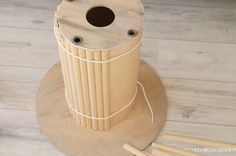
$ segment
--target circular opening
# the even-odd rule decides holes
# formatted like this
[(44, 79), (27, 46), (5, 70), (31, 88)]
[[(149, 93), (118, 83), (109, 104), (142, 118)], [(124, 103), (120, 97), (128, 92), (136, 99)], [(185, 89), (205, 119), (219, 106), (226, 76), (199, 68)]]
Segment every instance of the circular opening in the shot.
[(74, 36), (73, 42), (77, 44), (81, 43), (82, 42), (82, 38), (77, 36), (75, 38)]
[(132, 37), (135, 37), (137, 35), (137, 31), (132, 29), (130, 30), (128, 30), (128, 35)]
[(109, 25), (114, 21), (115, 17), (115, 16), (114, 12), (110, 9), (106, 7), (102, 6), (100, 6), (92, 8), (87, 12), (86, 17), (87, 21), (92, 25), (98, 27), (104, 27)]

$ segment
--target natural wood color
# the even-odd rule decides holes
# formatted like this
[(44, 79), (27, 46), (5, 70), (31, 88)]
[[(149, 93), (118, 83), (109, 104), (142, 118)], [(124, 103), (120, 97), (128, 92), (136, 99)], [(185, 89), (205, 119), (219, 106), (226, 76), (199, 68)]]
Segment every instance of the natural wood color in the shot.
[[(146, 26), (145, 36), (143, 40), (142, 56), (144, 60), (151, 64), (154, 69), (159, 73), (167, 91), (169, 108), (168, 109), (168, 116), (163, 133), (180, 133), (191, 136), (224, 142), (235, 143), (236, 128), (235, 116), (236, 86), (235, 79), (236, 75), (235, 68), (236, 56), (235, 54), (236, 44), (228, 44), (235, 43), (235, 9), (236, 1), (228, 0), (214, 0), (214, 4), (211, 0), (198, 1), (194, 0), (141, 0), (145, 7), (145, 15), (144, 22)], [(53, 32), (53, 12), (61, 0), (41, 0), (34, 3), (28, 0), (9, 0), (7, 1), (0, 1), (0, 8), (1, 12), (0, 17), (0, 52), (1, 50), (0, 59), (0, 127), (1, 131), (0, 142), (0, 155), (19, 156), (43, 156), (47, 155), (54, 156), (65, 156), (52, 146), (40, 131), (35, 114), (35, 95), (41, 80), (49, 68), (58, 62), (58, 53), (57, 46)], [(214, 153), (213, 156), (235, 156), (235, 153)], [(171, 143), (177, 146), (182, 146), (178, 143)], [(203, 153), (209, 156), (213, 153)], [(224, 43), (216, 43), (217, 40)], [(149, 23), (153, 23), (151, 27)]]
[[(61, 62), (62, 68), (63, 78), (65, 86), (65, 91), (66, 89), (68, 93), (69, 92), (69, 88), (71, 86), (67, 83), (69, 83), (66, 67), (66, 63), (64, 57), (65, 59), (64, 55), (65, 55), (61, 47), (58, 47), (59, 51), (59, 54)], [(59, 37), (58, 38), (63, 44), (62, 40), (61, 35), (60, 37), (60, 33), (59, 35), (55, 30), (55, 34)], [(73, 112), (71, 111), (73, 110), (69, 109), (71, 113)]]
[[(102, 64), (102, 76), (103, 92), (102, 96), (103, 95), (104, 111), (104, 116), (109, 116), (111, 111), (109, 110), (111, 109), (110, 106), (110, 94), (109, 96), (110, 88), (110, 80), (109, 67), (109, 63), (107, 64)], [(108, 119), (104, 120), (104, 127), (106, 130), (109, 129), (110, 125), (110, 121), (111, 120)], [(108, 60), (109, 58), (109, 53), (102, 53), (102, 58), (103, 62), (104, 60)]]
[(167, 151), (178, 154), (182, 156), (202, 156), (199, 154), (195, 153), (188, 151), (187, 151), (180, 149), (165, 145), (164, 145), (157, 143), (153, 142), (155, 143), (152, 143), (152, 147), (155, 148), (156, 148)]
[[(220, 82), (228, 84), (230, 82), (234, 83), (235, 82), (236, 73), (233, 67), (236, 65), (234, 49), (236, 48), (236, 44), (219, 43), (197, 42), (181, 40), (150, 39), (149, 39), (143, 38), (142, 58), (153, 66), (159, 74), (166, 78), (177, 78), (187, 80), (189, 79), (194, 80), (216, 82), (220, 81)], [(31, 68), (42, 68), (47, 69), (49, 68), (58, 61), (58, 55), (57, 46), (53, 32), (49, 31), (44, 31), (20, 29), (0, 28), (2, 35), (0, 36), (1, 44), (1, 50), (5, 51), (0, 58), (1, 65), (8, 66), (13, 66)], [(36, 61), (39, 57), (41, 61)], [(24, 35), (24, 39), (20, 37)], [(15, 37), (15, 41), (11, 39)], [(45, 48), (45, 51), (40, 50)], [(11, 57), (13, 55), (16, 57)]]
[[(96, 91), (97, 107), (97, 113), (99, 118), (104, 117), (104, 113), (103, 98), (103, 87), (102, 70), (102, 65), (100, 64), (94, 64), (95, 71), (96, 87)], [(101, 59), (102, 55), (101, 52), (95, 52), (94, 55), (94, 60), (98, 61), (101, 60), (103, 59)], [(99, 130), (103, 130), (104, 128), (104, 120), (98, 120), (98, 124)]]
[[(80, 61), (81, 78), (82, 82), (84, 103), (85, 111), (86, 115), (91, 116), (91, 110), (90, 106), (89, 91), (88, 81), (87, 72), (87, 65), (85, 61)], [(86, 118), (87, 122), (87, 128), (92, 128), (92, 120), (88, 118)], [(79, 50), (79, 56), (85, 58), (86, 54), (87, 53), (83, 50)]]
[(148, 156), (155, 156), (151, 154), (151, 153), (143, 151), (144, 154)]
[(147, 156), (147, 155), (143, 153), (143, 152), (132, 146), (126, 143), (123, 145), (123, 147), (124, 149), (133, 154), (137, 156)]
[(181, 156), (177, 154), (176, 153), (172, 153), (167, 151), (154, 148), (152, 148), (152, 152), (153, 156)]
[[(77, 95), (78, 103), (78, 108), (80, 109), (76, 109), (83, 114), (84, 114), (85, 110), (84, 109), (84, 102), (83, 95), (82, 84), (81, 77), (80, 64), (80, 60), (79, 62), (76, 58), (72, 58), (73, 61), (73, 65), (75, 77), (75, 82)], [(82, 126), (86, 127), (86, 118), (83, 117), (78, 115), (77, 117), (80, 119), (80, 122)], [(71, 46), (71, 48), (72, 54), (77, 55), (79, 55), (78, 49), (74, 48), (76, 47)], [(65, 68), (64, 70), (66, 70)]]
[[(34, 111), (25, 110), (7, 109), (0, 109), (0, 117), (1, 115), (0, 121), (1, 137), (2, 141), (0, 143), (0, 154), (3, 155), (19, 156), (19, 154), (26, 156), (41, 156), (49, 154), (53, 156), (67, 156), (63, 154), (52, 145), (41, 131)], [(236, 138), (232, 137), (235, 134), (236, 128), (231, 126), (210, 125), (204, 124), (185, 123), (183, 122), (167, 121), (165, 124), (165, 128), (163, 129), (163, 133), (168, 133), (166, 132), (172, 133), (177, 131), (183, 133), (191, 134), (200, 137), (205, 135), (210, 138), (217, 138), (223, 141), (234, 142)], [(230, 156), (234, 156), (236, 153), (214, 153), (215, 156), (223, 156), (221, 155)], [(26, 69), (20, 67), (19, 71), (27, 75)], [(209, 131), (215, 133), (209, 133), (203, 132), (203, 129)], [(206, 153), (206, 156), (211, 156), (211, 154)], [(222, 131), (225, 133), (223, 138), (222, 135)], [(175, 143), (176, 147), (180, 143)], [(34, 71), (29, 72), (34, 74)], [(39, 143), (41, 148), (38, 147)], [(31, 83), (30, 86), (34, 86)], [(40, 149), (44, 147), (44, 150)], [(22, 87), (19, 86), (17, 89)], [(158, 138), (161, 139), (161, 137)], [(11, 147), (8, 146), (11, 145)]]
[[(75, 70), (76, 70), (74, 65), (73, 58), (68, 54), (67, 53), (67, 58), (69, 66), (68, 69), (69, 67), (69, 73), (70, 73), (69, 77), (71, 82), (72, 94), (73, 95), (72, 98), (74, 98), (70, 101), (73, 106), (74, 107), (76, 111), (80, 111), (79, 104), (78, 93), (76, 80), (77, 76), (74, 74), (76, 74)], [(81, 120), (80, 122), (80, 116), (78, 115), (74, 112), (73, 111), (73, 115), (77, 122), (80, 124)], [(71, 45), (66, 42), (66, 46), (65, 47), (72, 53), (73, 53), (72, 50)], [(73, 49), (74, 52), (77, 49)]]
[[(87, 62), (88, 81), (89, 93), (90, 104), (91, 112), (91, 116), (93, 117), (97, 117), (97, 105), (96, 94), (95, 77), (94, 64), (89, 62)], [(98, 120), (92, 119), (92, 129), (97, 130), (98, 128)], [(94, 60), (93, 53), (90, 52), (86, 52), (86, 59), (90, 60)]]
[[(223, 2), (220, 0), (214, 1), (214, 5), (211, 0), (207, 0), (199, 2), (192, 0), (167, 0), (141, 0), (145, 7), (145, 27), (149, 30), (145, 32), (145, 38), (161, 38), (183, 40), (185, 41), (190, 40), (195, 41), (236, 43), (234, 26), (236, 26), (235, 17), (235, 8), (236, 2), (231, 0), (227, 0)], [(61, 1), (58, 0), (48, 3), (48, 0), (43, 0), (34, 4), (29, 4), (28, 0), (21, 1), (22, 6), (12, 0), (8, 2), (1, 2), (0, 9), (2, 13), (0, 16), (1, 22), (0, 27), (18, 27), (28, 29), (37, 29), (47, 31), (52, 29), (53, 12)], [(4, 11), (11, 8), (11, 12)], [(31, 14), (27, 13), (31, 10)], [(20, 15), (18, 16), (12, 16), (14, 15)], [(196, 18), (190, 18), (194, 16)], [(215, 18), (220, 17), (222, 18)], [(210, 21), (212, 22), (205, 22)]]
[[(129, 1), (125, 6), (121, 7), (123, 5), (122, 1), (117, 1), (113, 0), (108, 3), (104, 1), (101, 3), (115, 12), (115, 21), (109, 26), (102, 28), (92, 26), (82, 17), (85, 17), (87, 12), (86, 8), (90, 8), (100, 2), (96, 0), (92, 2), (86, 1), (70, 1), (72, 2), (63, 1), (57, 9), (55, 13), (55, 31), (63, 37), (66, 44), (64, 52), (66, 53), (68, 66), (65, 70), (69, 70), (69, 80), (71, 81), (72, 95), (73, 101), (71, 102), (77, 111), (79, 110), (78, 97), (76, 97), (78, 91), (74, 86), (77, 82), (75, 73), (79, 71), (71, 65), (76, 64), (76, 62), (71, 63), (70, 60), (81, 62), (79, 58), (74, 58), (67, 53), (73, 53), (68, 47), (73, 47), (72, 50), (77, 51), (84, 50), (85, 56), (82, 56), (83, 59), (94, 60), (94, 54), (100, 52), (102, 56), (96, 58), (97, 61), (107, 61), (127, 52), (130, 54), (108, 63), (103, 63), (100, 65), (86, 61), (86, 73), (80, 70), (80, 75), (87, 74), (86, 76), (88, 84), (84, 88), (89, 93), (83, 93), (83, 96), (88, 96), (89, 100), (84, 101), (85, 109), (85, 115), (96, 118), (98, 115), (102, 117), (108, 117), (129, 104), (136, 90), (139, 66), (141, 46), (140, 42), (143, 35), (143, 8), (140, 2), (136, 0)], [(95, 119), (91, 119), (92, 124), (91, 128), (95, 130), (107, 130), (111, 127), (125, 120), (132, 110), (132, 106), (113, 117), (99, 121)], [(72, 40), (77, 36), (81, 37), (81, 43), (76, 43)], [(127, 32), (132, 29), (138, 33), (131, 37)], [(89, 105), (90, 111), (88, 115), (87, 113), (88, 109), (86, 105)], [(97, 77), (102, 76), (101, 81)], [(58, 47), (61, 44), (59, 40)], [(73, 112), (74, 118), (76, 113)], [(121, 24), (125, 22), (125, 26)], [(77, 114), (75, 118), (79, 118)], [(104, 122), (103, 128), (102, 126), (102, 122)], [(98, 73), (99, 70), (102, 73)]]
[[(73, 92), (70, 75), (70, 71), (65, 69), (68, 69), (69, 64), (68, 62), (68, 58), (67, 56), (61, 48), (61, 51), (60, 51), (62, 54), (62, 62), (64, 62), (63, 65), (65, 70), (66, 78), (65, 80), (67, 80), (67, 85), (68, 89), (67, 87), (66, 90), (68, 94), (68, 99), (71, 101), (69, 102), (73, 102)], [(58, 36), (60, 36), (61, 41), (64, 46), (66, 46), (66, 44), (63, 38), (59, 33)], [(70, 111), (73, 116), (74, 119), (75, 117), (75, 115), (73, 111), (71, 111), (73, 110), (69, 108)]]
[[(99, 156), (110, 156), (112, 151), (114, 156), (131, 156), (122, 147), (125, 142), (128, 142), (139, 149), (143, 150), (153, 141), (160, 132), (164, 124), (166, 115), (167, 105), (167, 101), (164, 88), (158, 76), (155, 72), (149, 65), (142, 61), (139, 72), (139, 81), (145, 85), (146, 93), (148, 97), (152, 97), (149, 100), (154, 113), (154, 123), (151, 123), (150, 110), (149, 110), (144, 97), (140, 89), (138, 90), (138, 94), (134, 103), (133, 109), (129, 114), (126, 120), (114, 126), (107, 131), (99, 131), (89, 130), (83, 127), (82, 127), (73, 120), (68, 110), (64, 96), (64, 88), (61, 68), (60, 64), (55, 65), (46, 75), (40, 86), (37, 96), (37, 114), (41, 128), (50, 141), (58, 148), (68, 155), (92, 155), (95, 153)], [(142, 139), (136, 136), (142, 136)]]
[(184, 143), (188, 143), (192, 144), (205, 146), (210, 147), (227, 148), (236, 148), (236, 144), (231, 144), (225, 143), (214, 141), (203, 139), (191, 137), (181, 135), (171, 134), (165, 134), (164, 133), (163, 138), (167, 140), (180, 142)]
[[(125, 52), (129, 51), (131, 48), (136, 47), (131, 53), (123, 58), (117, 60), (113, 62), (109, 63), (110, 73), (110, 102), (112, 106), (110, 110), (112, 114), (113, 113), (117, 111), (115, 110), (119, 110), (127, 105), (133, 97), (136, 90), (137, 84), (136, 79), (137, 81), (138, 73), (135, 71), (139, 70), (140, 58), (140, 54), (141, 44), (138, 45), (138, 44), (142, 37), (143, 31), (144, 30), (140, 30), (132, 43), (128, 43), (120, 48), (119, 49), (115, 49), (110, 52), (109, 57), (112, 58)], [(126, 119), (126, 118), (132, 110), (133, 105), (132, 105), (119, 114), (110, 119), (111, 125), (115, 125), (122, 121)]]
[[(87, 51), (110, 51), (128, 43), (132, 43), (134, 39), (127, 34), (129, 29), (133, 29), (139, 32), (143, 27), (143, 16), (144, 12), (142, 4), (139, 0), (131, 0), (127, 1), (125, 0), (121, 0), (117, 1), (117, 0), (104, 1), (99, 0), (87, 1), (80, 1), (77, 0), (73, 1), (62, 1), (58, 10), (56, 10), (55, 15), (59, 20), (61, 33), (69, 40), (71, 40), (78, 35), (82, 37), (85, 42), (81, 42), (78, 46), (78, 48), (83, 49)], [(115, 14), (115, 18), (113, 22), (108, 26), (103, 27), (102, 29), (98, 27), (94, 26), (89, 23), (85, 17), (88, 11), (93, 7), (99, 5), (97, 4), (110, 8)]]

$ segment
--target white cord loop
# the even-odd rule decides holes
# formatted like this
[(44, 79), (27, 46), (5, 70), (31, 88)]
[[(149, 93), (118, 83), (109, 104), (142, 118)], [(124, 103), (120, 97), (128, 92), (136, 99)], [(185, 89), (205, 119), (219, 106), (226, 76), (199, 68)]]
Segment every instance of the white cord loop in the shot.
[[(65, 91), (65, 97), (69, 107), (70, 107), (70, 109), (78, 115), (86, 118), (97, 120), (104, 120), (109, 119), (120, 113), (126, 109), (131, 105), (132, 105), (136, 97), (137, 93), (138, 87), (136, 87), (135, 93), (134, 95), (128, 104), (119, 110), (120, 111), (115, 112), (108, 116), (104, 117), (95, 117), (86, 115), (78, 111), (73, 107), (68, 98), (66, 90)], [(151, 123), (155, 122), (154, 121), (154, 116), (153, 111), (151, 107), (150, 103), (148, 99), (144, 88), (141, 82), (137, 81), (137, 84), (140, 85), (141, 88), (147, 104), (150, 111), (151, 117)]]

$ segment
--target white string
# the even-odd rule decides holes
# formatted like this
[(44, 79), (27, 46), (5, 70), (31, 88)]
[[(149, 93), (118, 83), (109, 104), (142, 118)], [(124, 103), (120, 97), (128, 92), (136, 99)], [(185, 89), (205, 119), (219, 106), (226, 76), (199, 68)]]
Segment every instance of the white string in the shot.
[[(91, 60), (80, 57), (73, 54), (64, 47), (59, 40), (55, 31), (55, 35), (59, 46), (67, 53), (73, 57), (79, 59), (83, 61), (94, 63), (108, 63), (114, 61), (127, 55), (134, 51), (141, 43), (142, 41), (141, 39), (133, 48), (126, 52), (121, 54), (108, 60), (100, 61)], [(106, 117), (94, 117), (83, 114), (82, 113), (77, 111), (72, 105), (68, 99), (67, 93), (65, 88), (65, 97), (68, 104), (68, 105), (72, 111), (79, 115), (83, 117), (92, 119), (97, 120), (104, 120), (109, 119), (123, 111), (131, 105), (135, 99), (137, 94), (137, 87), (136, 85), (136, 90), (134, 95), (133, 97), (127, 105), (122, 108), (118, 111)], [(153, 111), (152, 109), (149, 101), (146, 94), (145, 89), (141, 82), (137, 81), (137, 84), (140, 85), (141, 88), (147, 104), (151, 114), (151, 123), (155, 122), (154, 121), (154, 116)]]
[(56, 34), (55, 34), (58, 44), (65, 52), (75, 58), (79, 59), (83, 61), (94, 63), (101, 63), (99, 64), (108, 63), (114, 61), (127, 55), (134, 51), (141, 43), (142, 41), (141, 39), (133, 48), (126, 52), (121, 54), (121, 55), (116, 56), (110, 59), (102, 61), (98, 61), (86, 59), (73, 54), (64, 47), (59, 40)]
[(154, 121), (154, 114), (150, 103), (146, 94), (145, 88), (144, 87), (141, 82), (137, 81), (137, 85), (138, 84), (141, 86), (143, 94), (145, 98), (145, 100), (149, 108), (151, 115), (151, 123), (155, 122)]
[[(132, 103), (133, 105), (133, 103), (135, 99), (137, 94), (137, 90), (138, 90), (136, 86), (136, 90), (135, 93), (133, 97), (128, 104), (119, 110), (120, 111), (115, 112), (108, 116), (104, 117), (95, 117), (86, 115), (78, 111), (73, 107), (68, 98), (67, 93), (65, 88), (65, 97), (68, 104), (68, 105), (72, 111), (76, 113), (76, 114), (86, 118), (97, 120), (104, 120), (109, 119), (120, 113), (130, 106)], [(137, 81), (137, 84), (140, 85), (141, 88), (147, 104), (150, 111), (151, 117), (151, 123), (155, 122), (154, 121), (154, 116), (153, 111), (151, 107), (150, 103), (147, 97), (146, 92), (141, 82)]]

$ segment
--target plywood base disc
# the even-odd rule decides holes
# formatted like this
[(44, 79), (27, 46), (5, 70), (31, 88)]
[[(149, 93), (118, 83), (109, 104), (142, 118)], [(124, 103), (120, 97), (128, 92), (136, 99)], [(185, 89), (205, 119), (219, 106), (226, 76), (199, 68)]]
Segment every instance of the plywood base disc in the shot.
[(135, 106), (126, 120), (114, 126), (107, 131), (94, 131), (80, 126), (72, 117), (68, 110), (64, 95), (64, 87), (60, 64), (56, 64), (46, 75), (41, 84), (37, 96), (37, 115), (41, 128), (48, 138), (56, 147), (69, 156), (121, 156), (130, 156), (131, 154), (125, 151), (122, 147), (125, 142), (135, 146), (141, 150), (145, 149), (152, 142), (153, 142), (160, 132), (164, 124), (167, 111), (167, 100), (164, 87), (159, 77), (151, 67), (146, 63), (142, 61), (140, 67), (139, 80), (144, 86), (154, 112), (154, 123), (151, 125), (151, 119), (150, 112), (144, 98), (141, 88), (138, 89), (138, 94), (135, 100)]

